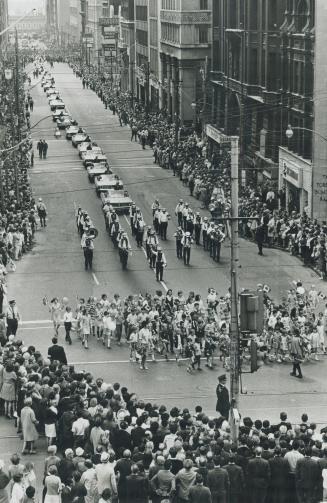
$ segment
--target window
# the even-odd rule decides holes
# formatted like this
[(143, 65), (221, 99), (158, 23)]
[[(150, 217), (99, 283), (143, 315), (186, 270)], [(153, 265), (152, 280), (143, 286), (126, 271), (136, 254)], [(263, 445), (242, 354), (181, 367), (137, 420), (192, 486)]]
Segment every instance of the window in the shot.
[(206, 26), (200, 26), (198, 30), (199, 32), (199, 43), (202, 44), (207, 44), (208, 42), (208, 27)]
[(157, 20), (150, 19), (150, 45), (157, 47), (158, 43), (158, 25)]
[(136, 40), (140, 45), (147, 46), (148, 44), (148, 35), (147, 31), (136, 29)]
[(162, 31), (161, 32), (161, 36), (162, 40), (168, 41), (170, 42), (179, 43), (180, 41), (180, 27), (181, 26), (170, 23), (162, 23), (161, 27)]
[(299, 1), (296, 13), (296, 28), (298, 32), (302, 32), (303, 30), (306, 26), (308, 22), (308, 5), (306, 0), (299, 0)]
[(176, 0), (162, 0), (162, 9), (167, 10), (176, 10)]
[(200, 10), (208, 10), (208, 0), (200, 0)]
[(158, 51), (155, 49), (150, 48), (150, 70), (152, 74), (158, 75), (159, 66), (158, 61)]
[(157, 0), (154, 0), (149, 2), (149, 16), (152, 17), (156, 17), (158, 16), (158, 12), (157, 5), (158, 7)]
[(136, 6), (136, 20), (145, 21), (147, 21), (147, 6)]

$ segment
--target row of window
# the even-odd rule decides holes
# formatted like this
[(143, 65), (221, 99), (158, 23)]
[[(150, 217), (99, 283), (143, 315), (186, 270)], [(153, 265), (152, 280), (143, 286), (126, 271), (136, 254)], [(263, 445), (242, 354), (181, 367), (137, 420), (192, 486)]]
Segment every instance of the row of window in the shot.
[[(175, 10), (180, 8), (179, 2), (175, 0), (161, 0), (161, 8), (165, 10)], [(208, 0), (197, 0), (199, 1), (198, 8), (200, 10), (208, 10)], [(152, 0), (154, 1), (149, 3), (152, 4), (150, 3), (156, 4), (156, 0)], [(198, 10), (194, 7), (192, 7), (192, 10)]]
[(162, 23), (161, 26), (161, 39), (167, 41), (176, 43), (180, 43), (180, 27), (181, 26), (170, 23)]

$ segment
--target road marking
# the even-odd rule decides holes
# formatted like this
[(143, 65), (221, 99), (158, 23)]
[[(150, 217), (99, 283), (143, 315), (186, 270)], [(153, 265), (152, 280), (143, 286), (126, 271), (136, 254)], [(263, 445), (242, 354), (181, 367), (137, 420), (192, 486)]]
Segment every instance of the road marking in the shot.
[(53, 325), (47, 325), (49, 326), (45, 326), (29, 327), (20, 327), (19, 331), (31, 330), (36, 331), (34, 330), (53, 329)]
[(47, 319), (45, 320), (35, 320), (23, 321), (22, 320), (21, 325), (36, 324), (45, 324), (52, 323), (52, 320)]
[(100, 285), (99, 281), (96, 276), (94, 272), (92, 272), (92, 276), (94, 280), (94, 281), (98, 287), (99, 283)]
[(160, 169), (159, 166), (152, 166), (128, 165), (122, 165), (110, 164), (111, 169), (112, 168), (125, 169)]

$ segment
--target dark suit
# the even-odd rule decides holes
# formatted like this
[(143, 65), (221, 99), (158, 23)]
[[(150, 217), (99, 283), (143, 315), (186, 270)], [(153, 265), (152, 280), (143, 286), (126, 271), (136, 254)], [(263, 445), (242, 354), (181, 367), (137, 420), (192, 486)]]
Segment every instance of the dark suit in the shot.
[(270, 469), (268, 461), (265, 460), (257, 456), (256, 458), (249, 460), (247, 470), (247, 475), (249, 494), (249, 503), (265, 503), (267, 493), (267, 489), (269, 485), (270, 477)]
[(198, 485), (191, 487), (189, 491), (189, 502), (192, 503), (212, 503), (212, 500), (210, 490), (206, 487), (202, 485)]
[(211, 492), (212, 498), (212, 503), (226, 503), (229, 492), (230, 487), (230, 483), (228, 473), (225, 468), (216, 467), (208, 472), (207, 481), (207, 485)]
[(241, 503), (244, 499), (244, 489), (245, 489), (243, 469), (239, 466), (235, 464), (229, 464), (224, 467), (228, 473), (229, 477), (230, 485), (230, 500), (229, 498), (230, 503)]
[(49, 347), (48, 351), (48, 355), (50, 359), (51, 363), (52, 362), (56, 360), (63, 364), (67, 365), (67, 358), (63, 347), (56, 344), (52, 345), (54, 346)]
[(227, 388), (221, 384), (219, 383), (216, 389), (217, 402), (216, 407), (216, 411), (218, 412), (228, 420), (230, 407), (229, 393)]
[(318, 499), (319, 490), (321, 485), (321, 470), (317, 461), (314, 460), (309, 457), (305, 457), (298, 460), (296, 467), (295, 474), (295, 478), (296, 490), (299, 503), (316, 503)]
[(147, 478), (139, 474), (132, 474), (126, 477), (126, 499), (128, 502), (139, 503), (148, 503), (149, 493), (149, 482)]
[(280, 456), (276, 456), (276, 457), (269, 459), (269, 463), (271, 475), (269, 490), (270, 500), (271, 503), (286, 503), (287, 498), (288, 484), (288, 479), (289, 465), (287, 460)]

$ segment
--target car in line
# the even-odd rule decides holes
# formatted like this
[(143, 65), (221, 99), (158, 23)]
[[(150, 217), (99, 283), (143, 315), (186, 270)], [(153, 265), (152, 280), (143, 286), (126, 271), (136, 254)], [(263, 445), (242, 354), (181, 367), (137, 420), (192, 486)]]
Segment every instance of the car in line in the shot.
[(131, 206), (132, 206), (133, 202), (129, 195), (127, 190), (122, 189), (116, 190), (108, 189), (110, 190), (103, 191), (100, 196), (103, 206), (108, 205), (114, 209), (116, 213), (128, 213)]
[[(83, 142), (78, 145), (79, 156), (82, 158), (82, 154), (88, 150), (92, 149), (95, 147), (99, 148), (96, 142)], [(101, 150), (102, 152), (102, 149)]]
[(89, 138), (87, 134), (85, 133), (76, 133), (72, 138), (72, 145), (76, 148), (81, 143), (87, 141), (89, 141)]
[(116, 175), (110, 174), (108, 175), (101, 175), (96, 177), (94, 182), (95, 186), (96, 194), (97, 194), (99, 198), (102, 191), (103, 192), (111, 189), (116, 190), (124, 189), (123, 188), (123, 181)]
[(65, 135), (67, 140), (71, 140), (73, 136), (74, 136), (80, 133), (81, 134), (85, 134), (85, 130), (77, 125), (71, 125), (66, 128), (66, 135)]
[(53, 100), (51, 100), (49, 104), (50, 106), (51, 111), (54, 111), (59, 108), (64, 109), (65, 107), (65, 105), (63, 101), (59, 98)]
[(62, 109), (61, 105), (60, 107), (55, 109), (53, 113), (52, 112), (53, 121), (56, 122), (57, 120), (61, 115), (61, 114), (65, 114), (69, 115), (67, 111), (66, 111), (64, 106)]
[(68, 115), (61, 116), (56, 120), (58, 128), (63, 130), (64, 129), (68, 128), (70, 126), (74, 125), (76, 126), (77, 124), (75, 120), (74, 120), (67, 114)]
[(100, 152), (95, 152), (89, 151), (85, 153), (84, 153), (82, 158), (83, 160), (84, 167), (87, 167), (88, 165), (107, 161), (107, 156), (104, 154)]
[(87, 167), (88, 178), (91, 183), (94, 183), (95, 177), (100, 176), (108, 174), (112, 174), (112, 172), (109, 167), (108, 163), (104, 162), (103, 163), (99, 163), (90, 165)]

